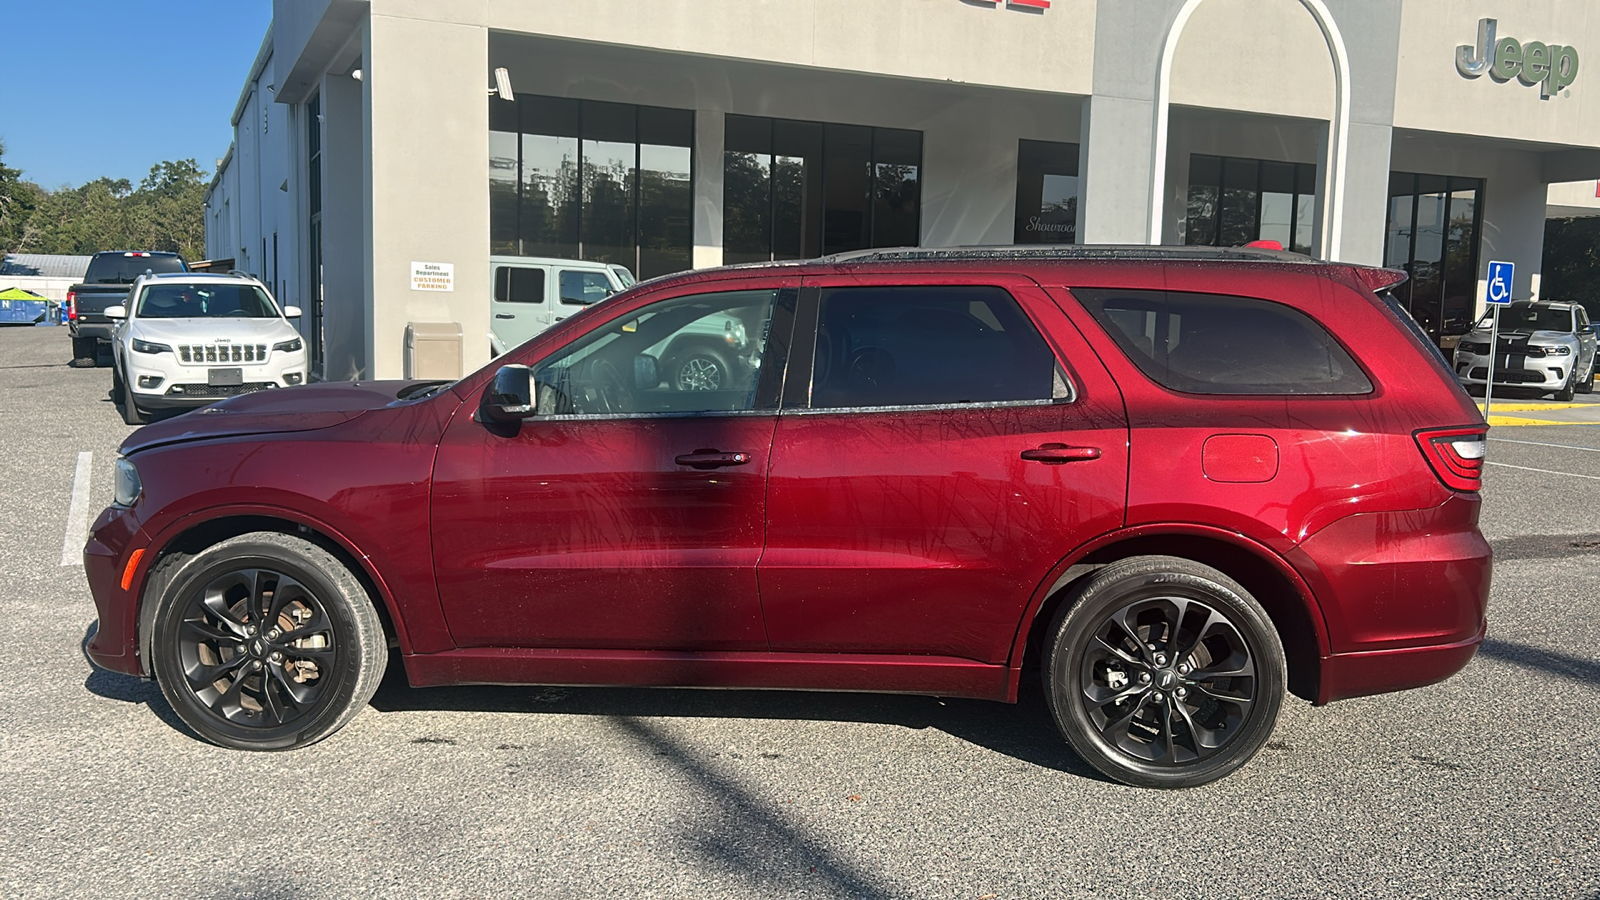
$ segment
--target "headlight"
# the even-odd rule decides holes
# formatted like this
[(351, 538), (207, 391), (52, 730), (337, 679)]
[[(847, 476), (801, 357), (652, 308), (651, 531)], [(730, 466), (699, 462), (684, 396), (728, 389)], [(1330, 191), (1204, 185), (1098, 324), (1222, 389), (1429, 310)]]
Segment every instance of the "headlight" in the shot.
[(133, 351), (149, 354), (155, 354), (173, 351), (170, 346), (163, 344), (134, 339), (132, 342)]
[(1547, 346), (1543, 348), (1546, 356), (1562, 356), (1571, 355), (1571, 350), (1569, 346), (1561, 345)]
[(114, 502), (117, 506), (130, 507), (136, 502), (142, 492), (142, 483), (134, 463), (123, 457), (118, 457), (115, 464), (114, 483)]
[(294, 352), (303, 349), (303, 342), (299, 337), (274, 344), (272, 349), (275, 351)]

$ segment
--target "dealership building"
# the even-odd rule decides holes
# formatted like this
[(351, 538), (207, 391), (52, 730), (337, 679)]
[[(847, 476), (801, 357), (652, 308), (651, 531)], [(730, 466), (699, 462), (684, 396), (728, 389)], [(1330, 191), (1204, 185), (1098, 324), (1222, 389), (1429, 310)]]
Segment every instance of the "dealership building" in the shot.
[(728, 263), (807, 257), (868, 247), (1094, 243), (1237, 245), (1263, 239), (1322, 258), (1405, 268), (1412, 276), (1401, 297), (1434, 336), (1459, 332), (1481, 309), (1490, 260), (1515, 262), (1515, 296), (1537, 298), (1546, 209), (1568, 215), (1600, 211), (1600, 24), (1586, 0), (594, 0), (275, 0), (273, 21), (234, 112), (235, 138), (207, 194), (207, 254), (265, 279), (286, 304), (299, 305), (319, 376), (331, 380), (408, 375), (411, 335), (462, 333), (462, 368), (472, 370), (490, 358), (491, 255), (578, 258), (621, 264), (643, 277)]

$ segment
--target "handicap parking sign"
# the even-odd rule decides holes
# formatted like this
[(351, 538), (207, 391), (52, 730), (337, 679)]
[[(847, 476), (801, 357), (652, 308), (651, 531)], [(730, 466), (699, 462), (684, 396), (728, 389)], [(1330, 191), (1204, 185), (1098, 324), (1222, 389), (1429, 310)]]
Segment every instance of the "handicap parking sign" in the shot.
[(1487, 301), (1492, 304), (1507, 304), (1511, 302), (1511, 295), (1514, 276), (1514, 262), (1491, 261), (1488, 265)]

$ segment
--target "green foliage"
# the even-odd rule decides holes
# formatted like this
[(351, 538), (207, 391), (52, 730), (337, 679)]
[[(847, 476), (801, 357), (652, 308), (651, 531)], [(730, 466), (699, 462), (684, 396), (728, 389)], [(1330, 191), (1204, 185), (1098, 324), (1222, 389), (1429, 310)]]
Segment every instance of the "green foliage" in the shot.
[[(205, 175), (193, 159), (158, 162), (136, 188), (126, 179), (100, 178), (80, 186), (49, 191), (22, 180), (20, 170), (6, 168), (0, 160), (0, 252), (85, 255), (104, 250), (129, 249), (175, 251), (192, 260), (204, 257), (204, 209)], [(0, 142), (0, 158), (5, 149)]]
[(1547, 299), (1580, 301), (1590, 312), (1592, 318), (1600, 317), (1600, 217), (1549, 219), (1546, 224), (1540, 295)]

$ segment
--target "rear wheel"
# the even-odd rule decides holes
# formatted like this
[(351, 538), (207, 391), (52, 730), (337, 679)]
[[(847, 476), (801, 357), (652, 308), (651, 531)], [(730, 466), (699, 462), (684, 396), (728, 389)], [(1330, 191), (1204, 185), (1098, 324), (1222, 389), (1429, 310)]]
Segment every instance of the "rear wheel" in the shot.
[(1576, 386), (1577, 393), (1588, 394), (1593, 390), (1595, 362), (1600, 356), (1592, 359), (1584, 378), (1580, 379)]
[(76, 368), (91, 368), (97, 366), (98, 352), (98, 340), (94, 338), (71, 337), (72, 357), (70, 365)]
[(330, 552), (303, 539), (278, 533), (251, 533), (224, 541), (151, 580), (152, 601), (157, 603), (151, 653), (155, 675), (165, 697), (184, 722), (209, 741), (240, 750), (284, 750), (305, 746), (332, 734), (364, 707), (380, 683), (387, 661), (386, 641), (372, 602), (358, 579)]
[(1096, 572), (1058, 616), (1048, 638), (1044, 678), (1051, 709), (1063, 735), (1082, 759), (1112, 779), (1133, 785), (1162, 788), (1192, 787), (1221, 778), (1246, 764), (1267, 740), (1276, 722), (1286, 685), (1284, 656), (1279, 638), (1265, 611), (1241, 586), (1213, 568), (1177, 557), (1149, 556), (1122, 560)]

